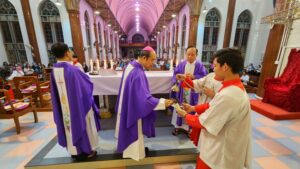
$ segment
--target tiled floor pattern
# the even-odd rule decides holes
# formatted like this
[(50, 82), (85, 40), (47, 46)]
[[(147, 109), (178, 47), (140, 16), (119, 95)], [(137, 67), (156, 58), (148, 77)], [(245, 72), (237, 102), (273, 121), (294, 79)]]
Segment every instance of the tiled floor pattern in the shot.
[[(300, 169), (300, 120), (294, 120), (274, 121), (254, 112), (252, 113), (253, 157), (253, 169)], [(39, 119), (39, 123), (33, 123), (33, 116), (31, 113), (20, 118), (21, 124), (21, 134), (16, 135), (13, 120), (0, 120), (0, 168), (7, 169), (20, 169), (25, 167), (23, 166), (44, 147), (56, 134), (56, 130), (51, 112), (39, 112), (38, 115)], [(128, 169), (193, 169), (196, 165), (193, 163), (174, 163), (170, 164), (166, 164), (126, 167)], [(120, 169), (125, 169), (121, 167)]]

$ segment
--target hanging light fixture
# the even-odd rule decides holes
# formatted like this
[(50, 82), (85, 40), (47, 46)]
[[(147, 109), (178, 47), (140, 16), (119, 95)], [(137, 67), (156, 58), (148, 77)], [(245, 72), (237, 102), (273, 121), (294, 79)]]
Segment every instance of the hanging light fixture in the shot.
[(99, 0), (96, 0), (96, 8), (94, 12), (94, 14), (99, 15), (100, 14), (100, 10), (98, 9), (97, 2)]
[(58, 0), (56, 0), (55, 4), (58, 6), (61, 6), (63, 4)]
[(177, 17), (176, 16), (175, 9), (175, 0), (173, 0), (173, 12), (171, 16), (173, 18)]
[(206, 6), (205, 6), (202, 12), (202, 13), (206, 13), (207, 11)]

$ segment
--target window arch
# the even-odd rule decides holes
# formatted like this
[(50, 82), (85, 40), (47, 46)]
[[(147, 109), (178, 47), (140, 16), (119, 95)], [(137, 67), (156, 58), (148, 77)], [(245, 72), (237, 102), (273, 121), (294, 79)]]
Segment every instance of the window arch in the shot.
[(134, 43), (144, 43), (144, 36), (140, 34), (135, 34), (134, 36), (133, 34), (132, 41)]
[(185, 45), (186, 33), (187, 25), (186, 21), (187, 23), (186, 19), (186, 15), (183, 16), (182, 27), (181, 42), (181, 57), (183, 57), (185, 53)]
[(55, 43), (60, 42), (64, 42), (62, 27), (61, 23), (60, 14), (58, 9), (55, 5), (54, 3), (49, 0), (46, 0), (41, 4), (40, 9), (40, 14), (42, 25), (47, 47), (48, 53), (49, 62), (52, 63), (56, 61), (55, 57), (51, 55), (50, 54), (51, 46)]
[[(103, 50), (102, 41), (102, 36), (101, 29), (101, 25), (99, 21), (98, 23), (98, 34), (99, 42), (99, 46), (101, 49), (102, 50)], [(100, 59), (102, 57), (102, 53), (100, 50)]]
[(86, 36), (87, 45), (90, 47), (91, 47), (91, 40), (90, 29), (90, 25), (89, 18), (87, 10), (84, 15), (85, 26)]
[(247, 45), (249, 35), (251, 24), (251, 20), (252, 20), (250, 11), (249, 10), (245, 10), (240, 14), (238, 18), (236, 30), (234, 42), (234, 46), (238, 47), (241, 51), (243, 56), (245, 56)]
[(204, 30), (203, 44), (202, 61), (205, 65), (209, 65), (210, 60), (211, 61), (213, 54), (217, 49), (218, 37), (220, 24), (221, 18), (219, 11), (215, 8), (212, 8), (207, 14), (206, 16)]
[(176, 37), (175, 32), (175, 23), (172, 28), (172, 45), (173, 49), (175, 45), (175, 35)]
[(24, 45), (20, 27), (18, 19), (17, 13), (14, 6), (7, 0), (1, 0), (0, 3), (0, 23), (3, 37), (3, 41), (6, 51), (8, 59), (9, 62), (13, 64), (16, 63), (22, 63), (27, 61), (27, 59)]

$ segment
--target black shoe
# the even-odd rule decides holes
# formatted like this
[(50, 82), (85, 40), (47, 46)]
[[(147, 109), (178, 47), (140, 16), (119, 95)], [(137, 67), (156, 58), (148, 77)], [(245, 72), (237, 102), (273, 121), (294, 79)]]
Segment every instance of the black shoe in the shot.
[(145, 155), (148, 156), (149, 154), (149, 148), (147, 147), (145, 147)]

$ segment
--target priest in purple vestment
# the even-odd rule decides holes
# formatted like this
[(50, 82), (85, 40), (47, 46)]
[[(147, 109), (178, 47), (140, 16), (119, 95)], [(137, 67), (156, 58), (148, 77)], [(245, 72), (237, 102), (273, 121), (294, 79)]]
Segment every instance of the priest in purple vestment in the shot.
[(131, 158), (138, 161), (146, 157), (145, 151), (144, 140), (144, 134), (148, 137), (155, 137), (155, 130), (154, 123), (156, 119), (156, 115), (155, 110), (163, 110), (170, 106), (173, 102), (172, 100), (160, 98), (160, 99), (153, 97), (150, 92), (147, 78), (145, 74), (144, 69), (150, 69), (153, 65), (156, 59), (156, 55), (154, 50), (148, 46), (143, 49), (138, 59), (133, 61), (128, 64), (123, 73), (116, 106), (117, 118), (115, 137), (118, 139), (117, 147), (117, 151), (123, 154), (123, 158)]
[[(186, 59), (182, 62), (175, 68), (174, 73), (172, 80), (172, 84), (177, 85), (179, 89), (177, 92), (171, 91), (171, 97), (177, 100), (180, 104), (184, 102), (189, 104), (192, 105), (196, 105), (198, 102), (199, 93), (197, 93), (192, 89), (185, 88), (181, 87), (181, 82), (176, 80), (176, 75), (180, 74), (184, 74), (185, 76), (189, 76), (191, 80), (198, 79), (199, 79), (207, 75), (207, 71), (203, 64), (195, 59), (197, 59), (198, 50), (195, 47), (189, 46), (186, 51)], [(172, 121), (172, 126), (173, 124), (175, 128), (172, 133), (173, 135), (177, 135), (181, 132), (187, 134), (189, 130), (189, 126), (185, 124), (182, 117), (178, 116), (174, 109), (170, 108), (173, 112)]]
[(93, 85), (87, 75), (83, 73), (80, 69), (72, 65), (72, 53), (66, 44), (60, 43), (56, 43), (51, 47), (52, 54), (57, 58), (58, 62), (55, 64), (51, 73), (51, 93), (53, 108), (54, 120), (57, 126), (58, 140), (59, 145), (66, 148), (69, 153), (77, 160), (81, 160), (93, 157), (97, 154), (96, 149), (98, 146), (98, 137), (97, 133), (100, 129), (99, 116), (99, 111), (94, 102), (93, 97)]

